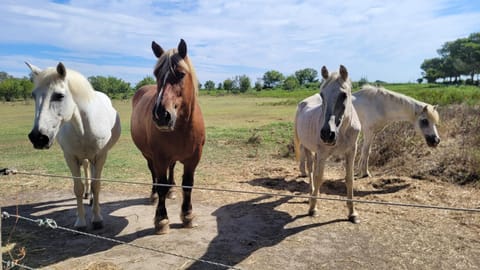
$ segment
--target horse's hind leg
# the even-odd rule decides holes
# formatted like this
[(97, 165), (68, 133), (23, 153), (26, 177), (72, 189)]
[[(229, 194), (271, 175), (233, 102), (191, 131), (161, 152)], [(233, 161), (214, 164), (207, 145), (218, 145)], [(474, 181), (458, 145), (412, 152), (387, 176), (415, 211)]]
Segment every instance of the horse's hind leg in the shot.
[(371, 173), (370, 173), (368, 168), (369, 158), (371, 147), (371, 145), (375, 136), (375, 134), (366, 130), (363, 133), (363, 141), (361, 150), (361, 154), (359, 162), (359, 176), (360, 178), (367, 177), (371, 177)]
[(300, 149), (299, 154), (300, 152), (299, 163), (300, 177), (306, 177), (307, 175), (307, 173), (305, 169), (306, 163), (305, 165), (306, 160), (307, 156), (306, 158), (307, 152), (305, 151), (309, 151), (302, 145), (299, 146)]
[[(176, 163), (177, 162), (173, 162), (169, 167), (168, 181), (170, 185), (175, 185), (174, 176), (174, 170)], [(169, 192), (167, 194), (167, 198), (172, 200), (176, 199), (176, 191), (174, 188), (170, 188)]]
[(90, 191), (91, 182), (90, 165), (88, 159), (84, 159), (82, 163), (83, 168), (84, 172), (85, 180), (85, 184), (84, 199), (88, 200), (91, 196)]

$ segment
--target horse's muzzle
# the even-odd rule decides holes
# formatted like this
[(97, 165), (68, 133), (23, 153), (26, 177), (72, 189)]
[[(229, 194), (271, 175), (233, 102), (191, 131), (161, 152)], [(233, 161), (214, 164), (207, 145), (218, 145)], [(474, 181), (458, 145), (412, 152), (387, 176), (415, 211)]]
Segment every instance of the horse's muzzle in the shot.
[(35, 149), (46, 149), (50, 148), (51, 145), (49, 137), (41, 133), (37, 130), (32, 130), (28, 135), (29, 140), (30, 140), (33, 145)]
[(175, 117), (172, 117), (172, 116), (169, 112), (165, 110), (159, 116), (158, 114), (153, 116), (153, 119), (156, 126), (160, 131), (172, 131), (174, 130), (175, 122)]
[(440, 142), (440, 138), (438, 136), (432, 135), (429, 135), (425, 136), (425, 138), (426, 142), (429, 147), (434, 147), (438, 146), (438, 145)]
[(330, 145), (335, 145), (336, 141), (336, 133), (328, 129), (322, 129), (320, 133), (320, 137), (325, 144)]

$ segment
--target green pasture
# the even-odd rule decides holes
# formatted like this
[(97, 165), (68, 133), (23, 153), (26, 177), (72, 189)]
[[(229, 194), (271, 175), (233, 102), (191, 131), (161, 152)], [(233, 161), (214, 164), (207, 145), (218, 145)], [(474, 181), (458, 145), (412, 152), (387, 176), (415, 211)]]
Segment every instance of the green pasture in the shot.
[[(291, 158), (291, 145), (293, 121), (296, 105), (300, 100), (319, 91), (314, 89), (305, 89), (297, 91), (269, 90), (238, 95), (202, 93), (199, 98), (207, 129), (207, 139), (201, 165), (216, 164), (234, 166), (239, 159), (268, 157)], [(32, 126), (34, 105), (32, 101), (26, 102), (0, 103), (0, 114), (2, 118), (0, 129), (0, 167), (15, 168), (20, 171), (66, 175), (71, 175), (64, 161), (60, 147), (56, 143), (50, 150), (34, 150), (27, 137)], [(114, 100), (114, 106), (119, 111), (122, 123), (122, 134), (118, 144), (111, 150), (102, 178), (113, 179), (121, 179), (150, 182), (150, 176), (144, 159), (134, 145), (130, 136), (130, 123), (131, 105), (130, 100)], [(479, 104), (480, 96), (480, 88), (472, 86), (450, 86), (407, 84), (392, 84), (385, 87), (433, 104), (445, 105), (455, 103)], [(197, 172), (199, 182), (211, 176), (200, 168)]]
[[(288, 155), (286, 148), (292, 137), (292, 123), (296, 105), (283, 105), (280, 98), (269, 98), (226, 96), (221, 97), (203, 96), (199, 97), (206, 124), (207, 138), (202, 162), (236, 162), (235, 154), (242, 155), (242, 158), (250, 156), (255, 157), (269, 154)], [(64, 161), (62, 152), (57, 142), (49, 150), (37, 150), (33, 148), (27, 137), (32, 127), (34, 107), (34, 103), (17, 102), (15, 103), (0, 103), (0, 110), (3, 124), (0, 129), (0, 167), (15, 168), (20, 171), (66, 175), (71, 175)], [(130, 100), (124, 101), (114, 100), (114, 106), (120, 114), (122, 125), (122, 134), (119, 141), (109, 154), (107, 163), (102, 178), (129, 180), (150, 182), (150, 175), (144, 159), (133, 143), (130, 136), (130, 125), (131, 105)], [(202, 172), (198, 172), (201, 179)]]

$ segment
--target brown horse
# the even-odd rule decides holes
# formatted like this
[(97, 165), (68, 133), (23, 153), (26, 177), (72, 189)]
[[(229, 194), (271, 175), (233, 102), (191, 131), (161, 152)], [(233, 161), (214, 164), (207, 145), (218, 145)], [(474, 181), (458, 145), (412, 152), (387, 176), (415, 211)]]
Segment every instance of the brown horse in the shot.
[(183, 162), (184, 170), (182, 183), (183, 189), (183, 200), (181, 208), (181, 219), (185, 228), (192, 228), (194, 216), (192, 212), (191, 194), (194, 183), (194, 172), (200, 160), (205, 139), (205, 130), (203, 116), (197, 100), (198, 84), (194, 68), (187, 54), (187, 47), (185, 42), (182, 38), (177, 49), (172, 49), (165, 51), (156, 43), (152, 41), (152, 51), (158, 59), (153, 72), (158, 85), (149, 85), (141, 87), (135, 94), (132, 101), (131, 130), (132, 139), (146, 159), (152, 175), (153, 183), (166, 184), (152, 187), (152, 197), (158, 194), (158, 204), (156, 210), (154, 222), (156, 234), (164, 234), (169, 232), (169, 220), (165, 204), (166, 197), (174, 183), (174, 167), (177, 161)]

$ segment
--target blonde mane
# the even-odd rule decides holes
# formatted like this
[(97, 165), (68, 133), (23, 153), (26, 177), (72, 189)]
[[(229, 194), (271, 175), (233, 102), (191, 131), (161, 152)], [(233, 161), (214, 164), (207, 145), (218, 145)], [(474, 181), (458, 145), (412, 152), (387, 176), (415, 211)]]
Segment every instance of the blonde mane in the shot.
[(408, 106), (414, 106), (416, 114), (421, 113), (424, 107), (428, 107), (426, 112), (428, 119), (434, 122), (432, 123), (438, 124), (440, 119), (438, 112), (435, 108), (435, 106), (429, 104), (415, 99), (406, 95), (392, 91), (380, 86), (378, 87), (366, 84), (368, 85), (362, 86), (361, 90), (367, 90), (366, 92), (368, 96), (382, 95), (386, 97), (394, 100), (401, 104)]
[[(82, 100), (89, 101), (95, 97), (95, 93), (93, 88), (88, 80), (81, 74), (75, 70), (67, 69), (66, 72), (66, 80), (68, 84), (68, 87), (73, 96), (74, 100)], [(51, 84), (55, 84), (56, 82), (61, 80), (60, 76), (57, 72), (56, 68), (51, 67), (45, 69), (36, 76), (34, 81), (35, 85), (40, 86), (47, 86)]]
[[(159, 72), (165, 73), (169, 70), (173, 72), (172, 67), (173, 56), (179, 51), (175, 48), (167, 51), (158, 58), (157, 62), (154, 67), (154, 75)], [(192, 82), (194, 90), (195, 96), (199, 95), (198, 94), (198, 81), (195, 70), (188, 56), (185, 57), (185, 58), (178, 61), (177, 65), (183, 70), (190, 75)]]

